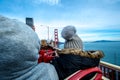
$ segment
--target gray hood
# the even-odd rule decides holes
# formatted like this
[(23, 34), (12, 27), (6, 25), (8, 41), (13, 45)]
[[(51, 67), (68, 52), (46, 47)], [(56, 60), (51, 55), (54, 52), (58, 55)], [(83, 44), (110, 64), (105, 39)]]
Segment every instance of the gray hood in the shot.
[[(50, 80), (55, 80), (55, 77), (54, 79), (50, 79), (53, 77), (49, 77), (53, 74), (49, 74), (48, 66), (50, 67), (50, 71), (51, 69), (54, 75), (54, 71), (56, 75), (56, 72), (53, 66), (49, 64), (45, 63), (38, 64), (38, 60), (39, 54), (38, 54), (40, 47), (40, 41), (38, 37), (34, 31), (28, 26), (23, 23), (16, 20), (9, 19), (4, 17), (0, 16), (0, 80), (9, 80), (13, 79), (18, 80), (27, 80), (25, 79), (33, 80), (43, 80), (41, 79)], [(47, 73), (46, 75), (43, 74), (44, 72)], [(47, 77), (45, 76), (47, 75)]]

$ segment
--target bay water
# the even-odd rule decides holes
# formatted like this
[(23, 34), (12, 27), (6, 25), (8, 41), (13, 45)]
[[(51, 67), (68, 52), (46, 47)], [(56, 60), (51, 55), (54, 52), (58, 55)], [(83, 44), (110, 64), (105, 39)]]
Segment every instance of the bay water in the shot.
[[(112, 42), (85, 42), (83, 43), (84, 47), (84, 50), (99, 50), (103, 51), (105, 56), (103, 56), (105, 57), (100, 60), (113, 64), (120, 66), (120, 42), (118, 41), (114, 42), (116, 41)], [(63, 49), (63, 45), (65, 44), (61, 44), (60, 47), (62, 49)]]
[(105, 56), (103, 56), (105, 57), (100, 60), (107, 62), (120, 66), (120, 42), (116, 42), (118, 41), (114, 42), (116, 41), (112, 42), (88, 42), (84, 43), (84, 50), (102, 50), (103, 51)]

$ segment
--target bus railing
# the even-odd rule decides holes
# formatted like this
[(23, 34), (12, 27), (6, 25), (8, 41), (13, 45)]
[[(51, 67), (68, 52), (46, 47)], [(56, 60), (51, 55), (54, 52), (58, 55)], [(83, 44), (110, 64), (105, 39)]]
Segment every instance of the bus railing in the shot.
[(120, 80), (120, 66), (119, 66), (109, 63), (102, 61), (100, 61), (100, 65), (99, 66), (103, 73), (103, 77), (104, 76), (109, 79), (112, 80)]

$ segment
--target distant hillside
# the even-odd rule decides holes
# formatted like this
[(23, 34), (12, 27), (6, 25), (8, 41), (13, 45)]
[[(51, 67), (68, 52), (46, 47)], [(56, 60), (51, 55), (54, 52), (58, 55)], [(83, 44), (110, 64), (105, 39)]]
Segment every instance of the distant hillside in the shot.
[(95, 42), (120, 42), (120, 41), (116, 41), (108, 40), (99, 40), (97, 41), (92, 41)]
[[(98, 42), (120, 42), (120, 41), (107, 40), (99, 40), (95, 41), (84, 41), (86, 42), (82, 41), (85, 43), (88, 43), (93, 42), (91, 43)], [(59, 44), (64, 44), (66, 42), (59, 42)]]

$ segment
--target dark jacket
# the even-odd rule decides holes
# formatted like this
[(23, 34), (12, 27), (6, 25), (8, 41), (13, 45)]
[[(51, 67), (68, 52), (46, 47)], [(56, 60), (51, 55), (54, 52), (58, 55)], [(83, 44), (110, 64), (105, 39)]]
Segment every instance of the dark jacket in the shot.
[[(77, 53), (77, 52), (73, 54), (73, 53), (69, 51), (69, 53), (66, 53), (65, 51), (61, 51), (63, 52), (60, 52), (59, 57), (56, 57), (56, 58), (52, 60), (51, 64), (52, 64), (54, 65), (56, 69), (60, 80), (62, 80), (69, 76), (78, 70), (83, 69), (89, 68), (92, 67), (98, 66), (100, 61), (100, 57), (104, 56), (102, 55), (104, 54), (97, 52), (96, 54), (96, 51), (91, 51), (93, 52), (88, 51), (90, 52), (78, 51), (81, 53)], [(88, 75), (85, 79), (84, 77), (84, 80), (88, 79), (87, 80), (94, 76), (94, 74), (92, 74)], [(91, 56), (92, 52), (93, 54), (95, 55)], [(84, 54), (86, 55), (83, 55)]]

